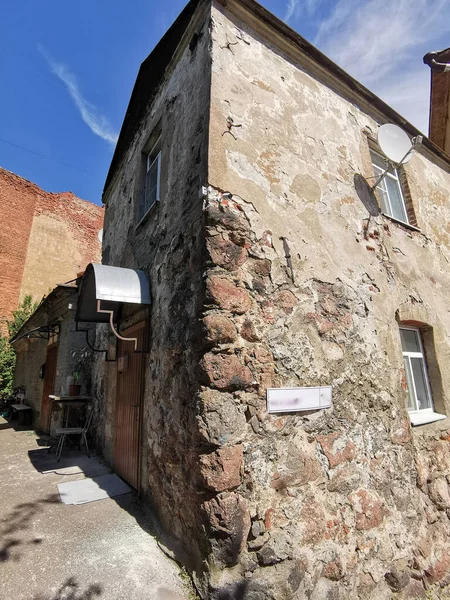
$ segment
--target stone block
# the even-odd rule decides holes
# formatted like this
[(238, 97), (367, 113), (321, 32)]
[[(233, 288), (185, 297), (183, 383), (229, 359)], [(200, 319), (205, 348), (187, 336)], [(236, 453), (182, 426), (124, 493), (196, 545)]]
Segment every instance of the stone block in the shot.
[(209, 314), (203, 320), (206, 331), (206, 340), (211, 343), (216, 344), (221, 344), (232, 343), (236, 340), (237, 334), (236, 329), (232, 321), (223, 315), (215, 314)]
[(317, 440), (320, 444), (330, 464), (330, 467), (333, 468), (343, 463), (354, 460), (356, 453), (356, 447), (354, 443), (346, 438), (346, 436), (338, 432), (334, 432), (326, 435), (320, 435), (316, 437)]
[(230, 393), (221, 392), (217, 390), (207, 389), (200, 394), (200, 407), (201, 413), (198, 417), (199, 431), (202, 439), (209, 445), (216, 446), (231, 445), (241, 441), (245, 435), (247, 430), (247, 422), (242, 405), (237, 404), (233, 397)]
[(425, 575), (426, 581), (430, 584), (434, 584), (439, 582), (443, 580), (450, 572), (450, 553), (448, 550), (444, 550), (438, 559), (433, 562), (427, 570), (426, 568)]
[(247, 291), (242, 288), (237, 287), (235, 283), (225, 278), (214, 275), (211, 275), (207, 280), (206, 285), (209, 299), (223, 309), (236, 314), (245, 314), (251, 307), (251, 300)]
[(364, 489), (361, 489), (349, 496), (349, 500), (355, 511), (356, 515), (356, 529), (361, 530), (369, 530), (378, 527), (383, 521), (385, 517), (389, 512), (384, 503), (377, 495)]
[(300, 511), (299, 522), (301, 524), (303, 531), (301, 538), (301, 543), (305, 545), (314, 546), (323, 540), (326, 532), (326, 517), (321, 503), (309, 497), (303, 504)]
[(385, 575), (385, 579), (390, 588), (395, 592), (399, 592), (407, 586), (410, 581), (411, 577), (410, 569), (405, 565), (401, 565), (393, 564), (390, 569)]
[(327, 563), (324, 567), (322, 572), (322, 576), (333, 581), (337, 581), (343, 578), (345, 573), (343, 565), (340, 559), (338, 558), (334, 560)]
[(216, 539), (215, 550), (216, 560), (223, 563), (228, 566), (232, 566), (238, 563), (240, 553), (245, 549), (246, 544), (251, 525), (250, 516), (244, 499), (236, 493), (227, 493), (229, 494), (219, 496), (203, 503), (203, 509), (206, 516), (211, 534)]
[(450, 498), (447, 480), (445, 477), (438, 477), (431, 482), (428, 486), (428, 492), (431, 499), (438, 509), (442, 510), (450, 508)]
[(238, 487), (241, 484), (243, 472), (243, 449), (242, 445), (228, 447), (222, 448), (210, 454), (200, 456), (200, 472), (203, 483), (205, 487), (213, 491), (220, 492)]
[(231, 391), (241, 389), (250, 389), (254, 384), (253, 376), (249, 368), (241, 363), (239, 359), (234, 355), (227, 355), (208, 353), (203, 358), (201, 365), (205, 381), (212, 387), (225, 391)]
[(256, 342), (260, 339), (257, 333), (253, 322), (249, 319), (245, 319), (241, 327), (240, 331), (240, 335), (246, 340), (250, 342)]
[(243, 265), (247, 259), (247, 250), (240, 245), (237, 245), (231, 241), (223, 238), (221, 235), (207, 238), (207, 247), (212, 263), (229, 271), (233, 271)]

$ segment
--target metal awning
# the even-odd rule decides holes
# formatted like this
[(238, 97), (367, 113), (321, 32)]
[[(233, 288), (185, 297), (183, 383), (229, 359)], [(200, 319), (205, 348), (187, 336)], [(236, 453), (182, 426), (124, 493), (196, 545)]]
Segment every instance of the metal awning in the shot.
[(122, 304), (131, 304), (150, 305), (149, 283), (146, 275), (143, 271), (98, 264), (89, 264), (83, 276), (79, 289), (77, 306), (76, 321), (104, 323), (117, 321), (119, 310)]
[(49, 340), (52, 335), (59, 334), (60, 330), (60, 326), (58, 322), (57, 324), (45, 325), (35, 328), (24, 333), (10, 340), (10, 343), (13, 345), (17, 342), (23, 339), (42, 339)]

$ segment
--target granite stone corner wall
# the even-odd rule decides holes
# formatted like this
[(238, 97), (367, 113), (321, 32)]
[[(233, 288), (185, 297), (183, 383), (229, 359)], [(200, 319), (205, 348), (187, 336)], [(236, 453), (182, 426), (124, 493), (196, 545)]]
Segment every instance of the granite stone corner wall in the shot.
[[(408, 418), (398, 322), (418, 322), (423, 328), (435, 405), (447, 415), (450, 378), (446, 373), (450, 325), (446, 301), (450, 288), (447, 264), (450, 254), (445, 224), (450, 217), (450, 204), (443, 198), (450, 185), (450, 172), (426, 153), (416, 154), (405, 169), (420, 231), (409, 229), (380, 214), (370, 215), (355, 186), (355, 175), (372, 176), (366, 131), (375, 131), (381, 116), (368, 106), (363, 109), (338, 89), (337, 83), (318, 75), (305, 56), (286, 57), (264, 31), (254, 31), (223, 5), (214, 4), (212, 16), (213, 55), (208, 198), (204, 208), (208, 257), (203, 325), (204, 352), (201, 364), (198, 422), (202, 440), (200, 462), (202, 517), (210, 548), (203, 592), (219, 596), (224, 588), (246, 589), (247, 598), (270, 599), (444, 598), (450, 581), (448, 459), (448, 421), (413, 429)], [(332, 409), (294, 414), (267, 414), (266, 388), (333, 385)]]

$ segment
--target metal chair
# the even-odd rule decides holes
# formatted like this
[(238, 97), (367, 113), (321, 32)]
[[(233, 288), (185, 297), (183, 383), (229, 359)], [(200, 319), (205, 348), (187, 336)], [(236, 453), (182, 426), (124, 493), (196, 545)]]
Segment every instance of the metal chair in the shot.
[(56, 435), (60, 435), (59, 436), (56, 453), (56, 459), (59, 463), (61, 456), (65, 439), (67, 435), (80, 435), (84, 441), (86, 449), (87, 456), (90, 457), (90, 453), (88, 444), (87, 439), (87, 433), (89, 429), (92, 419), (93, 415), (93, 408), (89, 408), (87, 417), (85, 423), (83, 427), (68, 427), (56, 428)]

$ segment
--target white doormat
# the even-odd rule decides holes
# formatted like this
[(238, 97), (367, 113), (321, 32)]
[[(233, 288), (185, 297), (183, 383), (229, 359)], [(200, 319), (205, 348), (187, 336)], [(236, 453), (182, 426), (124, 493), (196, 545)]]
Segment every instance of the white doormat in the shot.
[(89, 478), (58, 484), (58, 488), (61, 499), (63, 503), (77, 505), (91, 502), (125, 494), (133, 490), (115, 474), (107, 474), (91, 479)]

